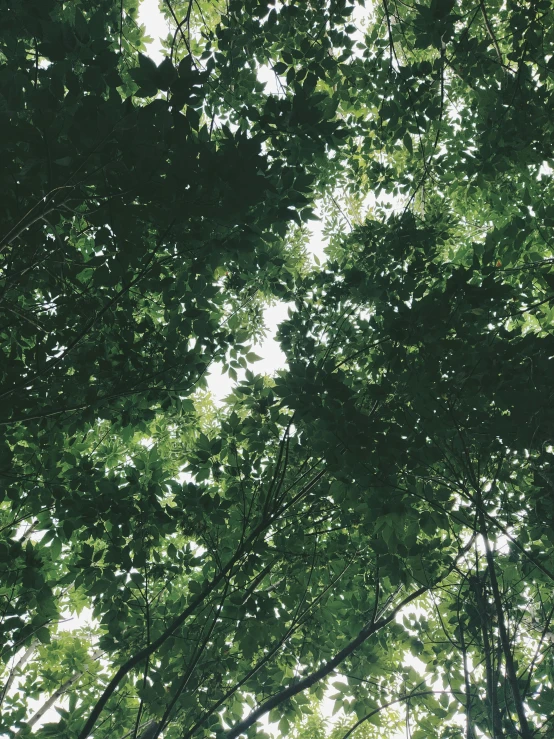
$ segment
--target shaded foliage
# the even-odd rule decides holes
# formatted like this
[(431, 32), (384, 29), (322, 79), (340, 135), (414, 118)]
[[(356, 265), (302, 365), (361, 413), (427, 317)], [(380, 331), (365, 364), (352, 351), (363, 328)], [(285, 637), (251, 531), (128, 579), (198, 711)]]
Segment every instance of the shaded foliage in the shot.
[[(554, 512), (552, 358), (552, 52), (554, 28), (551, 3), (454, 2), (439, 0), (414, 5), (388, 0), (366, 9), (345, 0), (322, 2), (164, 2), (169, 32), (161, 65), (149, 58), (131, 0), (69, 3), (4, 1), (0, 37), (1, 245), (0, 633), (2, 736), (183, 738), (266, 734), (258, 722), (266, 716), (279, 734), (310, 738), (359, 736), (466, 737), (550, 736), (553, 729)], [(278, 334), (288, 365), (271, 378), (252, 372), (266, 304), (279, 298), (291, 306)], [(328, 240), (327, 262), (313, 265), (305, 249), (317, 208)], [(222, 407), (205, 392), (209, 372), (222, 367), (235, 385)], [(274, 87), (260, 81), (263, 70), (276, 78)], [(336, 719), (322, 718), (332, 702)]]

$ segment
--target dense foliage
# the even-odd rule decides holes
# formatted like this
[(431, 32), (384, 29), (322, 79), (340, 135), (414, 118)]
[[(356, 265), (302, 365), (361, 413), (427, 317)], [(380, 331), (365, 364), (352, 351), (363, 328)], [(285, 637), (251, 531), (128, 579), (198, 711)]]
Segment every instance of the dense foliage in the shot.
[[(169, 30), (162, 64), (150, 61), (134, 0), (2, 0), (0, 32), (0, 312), (0, 427), (0, 737), (186, 739), (247, 736), (459, 738), (554, 737), (554, 389), (554, 206), (554, 10), (548, 0), (379, 1), (366, 8), (353, 0), (164, 0)], [(255, 374), (256, 344), (264, 334), (264, 307), (277, 299), (291, 306), (278, 335), (288, 366), (271, 377)], [(328, 260), (313, 265), (306, 248), (316, 211), (322, 219)], [(208, 377), (224, 368), (235, 387), (222, 406), (206, 392)]]

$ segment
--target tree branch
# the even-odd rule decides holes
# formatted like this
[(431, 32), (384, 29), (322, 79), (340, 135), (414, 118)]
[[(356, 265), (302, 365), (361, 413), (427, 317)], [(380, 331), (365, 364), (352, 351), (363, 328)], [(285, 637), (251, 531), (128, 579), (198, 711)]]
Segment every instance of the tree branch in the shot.
[(225, 739), (234, 739), (243, 733), (259, 719), (274, 708), (315, 684), (332, 672), (372, 635), (390, 623), (399, 611), (412, 601), (416, 599), (427, 591), (429, 587), (421, 587), (405, 598), (387, 617), (375, 622), (371, 622), (362, 628), (358, 635), (332, 658), (323, 664), (319, 669), (290, 685), (263, 703), (245, 718), (229, 730), (225, 735)]
[[(32, 728), (43, 716), (50, 708), (54, 706), (58, 699), (68, 691), (85, 673), (87, 669), (83, 669), (75, 674), (61, 685), (40, 707), (36, 712), (26, 723), (27, 727)], [(96, 650), (92, 656), (92, 660), (95, 660), (99, 658), (103, 652), (103, 650)], [(19, 732), (17, 736), (22, 732)]]
[(11, 670), (0, 695), (0, 708), (12, 685), (15, 678), (31, 657), (35, 650), (38, 643), (38, 640), (34, 640)]

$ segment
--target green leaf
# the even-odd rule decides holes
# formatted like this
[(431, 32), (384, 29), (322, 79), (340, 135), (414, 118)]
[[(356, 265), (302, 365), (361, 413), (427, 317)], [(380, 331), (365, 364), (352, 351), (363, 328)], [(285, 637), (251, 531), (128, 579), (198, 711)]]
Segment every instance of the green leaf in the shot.
[(49, 629), (45, 627), (42, 627), (36, 630), (35, 634), (38, 640), (43, 644), (49, 644), (51, 640), (50, 633)]

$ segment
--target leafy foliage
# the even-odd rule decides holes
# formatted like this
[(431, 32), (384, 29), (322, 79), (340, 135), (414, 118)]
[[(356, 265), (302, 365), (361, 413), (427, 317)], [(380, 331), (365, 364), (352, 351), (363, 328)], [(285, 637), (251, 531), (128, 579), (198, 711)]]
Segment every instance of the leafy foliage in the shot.
[[(166, 1), (166, 57), (158, 66), (148, 57), (135, 3), (4, 0), (0, 36), (1, 244), (0, 532), (1, 736), (11, 737), (186, 739), (207, 736), (375, 737), (549, 737), (553, 732), (554, 404), (550, 379), (553, 356), (552, 82), (554, 30), (551, 3), (382, 0), (365, 11), (353, 2)], [(288, 367), (269, 378), (252, 372), (266, 304), (279, 299), (291, 306), (278, 334)], [(311, 265), (305, 249), (317, 210), (328, 242), (326, 263)], [(235, 388), (221, 407), (206, 393), (208, 373), (218, 366), (232, 378)], [(259, 80), (273, 74), (275, 87)]]

